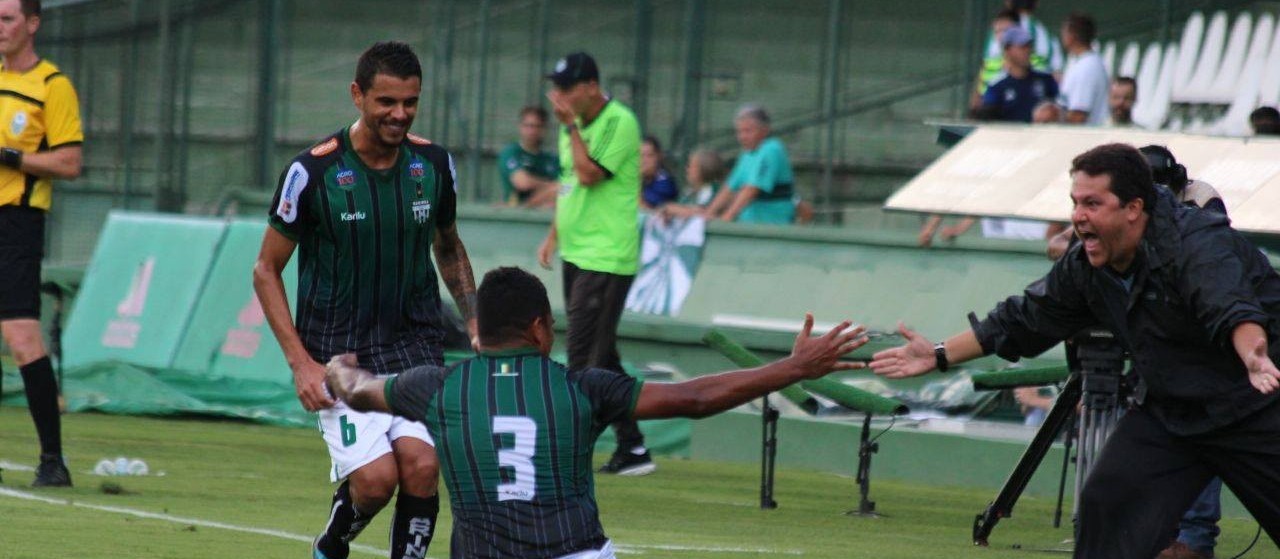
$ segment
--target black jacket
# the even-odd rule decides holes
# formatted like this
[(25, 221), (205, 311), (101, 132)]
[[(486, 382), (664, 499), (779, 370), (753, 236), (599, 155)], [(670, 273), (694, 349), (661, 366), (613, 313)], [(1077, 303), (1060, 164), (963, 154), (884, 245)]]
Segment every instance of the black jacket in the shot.
[(1045, 277), (1029, 285), (1023, 296), (1014, 296), (998, 304), (974, 329), (984, 351), (1011, 360), (1042, 353), (1083, 328), (1101, 323), (1115, 332), (1132, 355), (1133, 367), (1147, 387), (1143, 405), (1176, 435), (1201, 434), (1232, 423), (1275, 401), (1280, 392), (1265, 396), (1252, 387), (1230, 338), (1234, 327), (1244, 322), (1257, 322), (1267, 331), (1271, 358), (1280, 363), (1280, 277), (1260, 251), (1229, 226), (1229, 219), (1218, 213), (1179, 205), (1165, 189), (1158, 189), (1157, 199), (1133, 265), (1133, 288), (1127, 291), (1114, 271), (1091, 267), (1080, 245), (1073, 246)]

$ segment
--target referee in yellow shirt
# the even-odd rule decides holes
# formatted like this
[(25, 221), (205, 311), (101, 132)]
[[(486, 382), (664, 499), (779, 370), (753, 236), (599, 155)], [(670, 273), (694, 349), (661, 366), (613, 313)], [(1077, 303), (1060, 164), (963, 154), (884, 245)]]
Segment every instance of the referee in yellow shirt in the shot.
[(69, 79), (50, 62), (41, 59), (34, 50), (34, 38), (40, 26), (40, 0), (0, 0), (0, 134), (4, 141), (0, 151), (0, 330), (21, 372), (28, 404), (41, 445), (40, 463), (36, 472), (34, 486), (71, 486), (71, 479), (62, 456), (61, 433), (56, 381), (40, 332), (40, 276), (46, 216), (51, 203), (51, 179), (73, 179), (80, 176), (83, 138), (77, 96)]

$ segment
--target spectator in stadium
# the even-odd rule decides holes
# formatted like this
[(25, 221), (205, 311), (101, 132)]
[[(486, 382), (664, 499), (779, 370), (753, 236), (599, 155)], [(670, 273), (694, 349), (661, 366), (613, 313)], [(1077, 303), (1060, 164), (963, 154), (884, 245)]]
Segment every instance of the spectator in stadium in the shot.
[(1108, 93), (1108, 104), (1110, 115), (1109, 126), (1116, 127), (1131, 127), (1136, 126), (1132, 118), (1132, 110), (1136, 101), (1137, 83), (1132, 77), (1120, 76), (1111, 81)]
[[(397, 42), (378, 42), (360, 55), (350, 93), (360, 118), (296, 156), (281, 175), (253, 276), (254, 288), (268, 322), (291, 368), (299, 400), (307, 411), (319, 412), (319, 424), (332, 460), (331, 481), (338, 483), (325, 531), (313, 542), (314, 559), (343, 559), (349, 556), (349, 544), (397, 493), (390, 535), (391, 557), (423, 557), (432, 537), (439, 508), (437, 489), (438, 464), (433, 441), (423, 425), (381, 413), (362, 413), (331, 397), (324, 387), (324, 363), (338, 353), (355, 354), (362, 366), (380, 374), (396, 373), (418, 364), (442, 364), (446, 326), (430, 252), (475, 344), (475, 286), (470, 263), (456, 226), (456, 179), (452, 156), (441, 147), (410, 133), (421, 92), (421, 65), (409, 45)], [(296, 250), (298, 255), (296, 314), (291, 320), (282, 272)], [(380, 191), (384, 196), (351, 195)]]
[(0, 152), (0, 331), (20, 372), (28, 405), (41, 449), (33, 485), (39, 487), (71, 487), (72, 481), (63, 456), (57, 380), (40, 331), (40, 283), (47, 214), (51, 204), (53, 179), (76, 179), (82, 170), (82, 131), (77, 94), (69, 78), (35, 52), (34, 39), (41, 26), (41, 2), (32, 0), (0, 0), (0, 56), (4, 60), (0, 73), (0, 88), (7, 94), (0, 104), (0, 118), (8, 124)]
[(1255, 135), (1264, 136), (1273, 136), (1280, 135), (1280, 112), (1274, 107), (1264, 106), (1256, 109), (1250, 114), (1250, 123)]
[(1004, 48), (1006, 76), (989, 87), (983, 96), (981, 106), (975, 113), (974, 117), (983, 120), (994, 120), (1031, 123), (1034, 109), (1041, 101), (1055, 99), (1059, 90), (1052, 75), (1032, 69), (1030, 61), (1032, 36), (1019, 25), (1007, 27), (999, 41)]
[[(565, 307), (568, 315), (567, 351), (570, 370), (603, 369), (625, 378), (617, 345), (617, 330), (627, 294), (639, 267), (638, 201), (641, 188), (640, 165), (641, 139), (639, 124), (631, 110), (602, 92), (597, 62), (586, 52), (575, 52), (559, 60), (548, 77), (553, 86), (548, 94), (556, 118), (560, 123), (559, 146), (562, 188), (552, 225), (536, 254), (541, 266), (549, 270), (557, 245), (561, 253)], [(621, 415), (613, 422), (618, 444), (612, 458), (599, 471), (621, 475), (645, 475), (657, 470), (635, 420)]]
[[(832, 370), (861, 369), (862, 365), (838, 360), (867, 342), (863, 329), (846, 320), (821, 337), (810, 337), (814, 318), (807, 314), (789, 357), (753, 369), (710, 375), (679, 383), (649, 382), (597, 368), (574, 369), (548, 359), (555, 339), (547, 291), (536, 277), (518, 268), (498, 268), (487, 273), (479, 289), (480, 337), (479, 354), (449, 368), (428, 364), (390, 378), (380, 378), (358, 368), (350, 355), (333, 359), (327, 371), (330, 390), (359, 409), (386, 412), (424, 423), (445, 449), (468, 449), (443, 462), (453, 519), (452, 557), (503, 558), (548, 557), (614, 559), (613, 547), (600, 523), (589, 463), (597, 437), (612, 421), (680, 417), (700, 418), (722, 412), (799, 381), (821, 377)], [(467, 409), (488, 409), (489, 413), (468, 413)]]
[(705, 211), (719, 189), (719, 184), (724, 176), (724, 163), (718, 152), (709, 148), (699, 148), (690, 155), (686, 170), (687, 192), (676, 202), (662, 205), (659, 212), (665, 219), (705, 216)]
[(547, 111), (540, 106), (526, 106), (519, 112), (519, 140), (511, 143), (498, 154), (499, 173), (504, 187), (504, 203), (509, 206), (532, 207), (553, 207), (559, 188), (558, 178), (560, 174), (559, 158), (555, 153), (543, 150), (548, 117)]
[(1043, 24), (1034, 16), (1037, 0), (1005, 0), (1003, 9), (992, 22), (992, 29), (985, 42), (985, 53), (982, 67), (979, 73), (980, 78), (973, 105), (975, 106), (987, 87), (999, 80), (1004, 74), (1003, 48), (999, 41), (1005, 28), (1010, 25), (1018, 25), (1029, 32), (1032, 37), (1031, 65), (1034, 70), (1052, 74), (1057, 78), (1062, 70), (1062, 53), (1058, 43)]
[(1262, 253), (1234, 229), (1222, 214), (1182, 207), (1169, 190), (1156, 187), (1144, 155), (1129, 145), (1106, 143), (1077, 156), (1071, 164), (1073, 223), (1080, 240), (1042, 279), (997, 306), (984, 320), (936, 345), (903, 326), (906, 345), (876, 353), (871, 364), (876, 373), (893, 379), (915, 376), (991, 353), (1012, 360), (1041, 353), (1085, 327), (1100, 323), (1114, 331), (1132, 353), (1133, 368), (1146, 389), (1139, 392), (1137, 405), (1123, 416), (1108, 439), (1082, 491), (1075, 556), (1144, 559), (1156, 556), (1167, 543), (1168, 530), (1216, 474), (1233, 490), (1273, 540), (1280, 543), (1280, 440), (1267, 434), (1280, 429), (1280, 373), (1275, 364), (1280, 348), (1268, 343), (1280, 336), (1280, 278)]
[(642, 180), (641, 203), (645, 209), (654, 209), (674, 201), (679, 193), (678, 187), (665, 166), (665, 158), (659, 142), (655, 136), (645, 136), (642, 141), (640, 166)]
[(793, 170), (785, 147), (779, 139), (770, 135), (770, 115), (760, 105), (748, 104), (740, 108), (734, 120), (737, 140), (743, 149), (728, 176), (725, 188), (721, 189), (709, 206), (707, 212), (710, 218), (744, 223), (791, 224), (796, 220), (796, 206)]
[(1069, 56), (1065, 73), (1061, 82), (1059, 101), (1066, 113), (1064, 121), (1068, 123), (1100, 126), (1105, 124), (1109, 115), (1108, 104), (1109, 79), (1101, 57), (1091, 48), (1096, 35), (1096, 26), (1093, 17), (1077, 12), (1070, 14), (1062, 25), (1061, 36), (1063, 44)]
[(1044, 394), (1039, 386), (1024, 386), (1013, 389), (1014, 398), (1019, 405), (1024, 416), (1024, 425), (1031, 426), (1040, 426), (1046, 418), (1057, 397)]

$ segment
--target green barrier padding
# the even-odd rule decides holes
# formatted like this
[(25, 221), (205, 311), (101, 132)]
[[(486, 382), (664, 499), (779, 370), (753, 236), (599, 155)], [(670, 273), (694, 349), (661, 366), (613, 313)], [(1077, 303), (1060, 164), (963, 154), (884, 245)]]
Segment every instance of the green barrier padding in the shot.
[[(765, 361), (719, 331), (714, 329), (709, 329), (703, 337), (703, 342), (723, 355), (736, 365), (745, 368), (754, 368), (764, 365)], [(797, 406), (808, 411), (812, 412), (816, 407), (812, 399), (802, 388), (794, 384), (785, 387), (778, 392)]]
[(1068, 369), (1064, 366), (1051, 366), (1047, 367), (1014, 369), (976, 373), (971, 376), (975, 390), (995, 390), (1013, 388), (1021, 386), (1037, 386), (1054, 384), (1064, 381), (1069, 375)]
[(828, 378), (819, 378), (801, 383), (804, 389), (830, 399), (847, 408), (876, 415), (902, 415), (908, 413), (908, 407), (901, 402), (849, 386)]
[(108, 217), (78, 294), (76, 305), (67, 321), (64, 337), (64, 366), (69, 367), (114, 360), (155, 368), (170, 367), (205, 281), (226, 226), (224, 221), (184, 217), (112, 212)]
[[(229, 223), (221, 248), (210, 269), (206, 286), (196, 306), (188, 329), (173, 364), (173, 368), (188, 371), (206, 371), (213, 377), (288, 383), (291, 372), (266, 319), (252, 286), (252, 270), (267, 226), (263, 220), (238, 220)], [(296, 288), (297, 266), (295, 257), (282, 273), (292, 312)]]

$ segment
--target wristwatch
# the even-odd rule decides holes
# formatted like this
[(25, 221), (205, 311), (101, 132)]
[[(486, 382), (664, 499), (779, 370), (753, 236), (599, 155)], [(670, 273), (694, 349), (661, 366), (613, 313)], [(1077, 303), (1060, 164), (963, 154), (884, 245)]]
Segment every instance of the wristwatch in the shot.
[(947, 372), (949, 368), (949, 362), (946, 355), (945, 342), (938, 342), (934, 347), (934, 352), (936, 364), (936, 368), (941, 372)]

